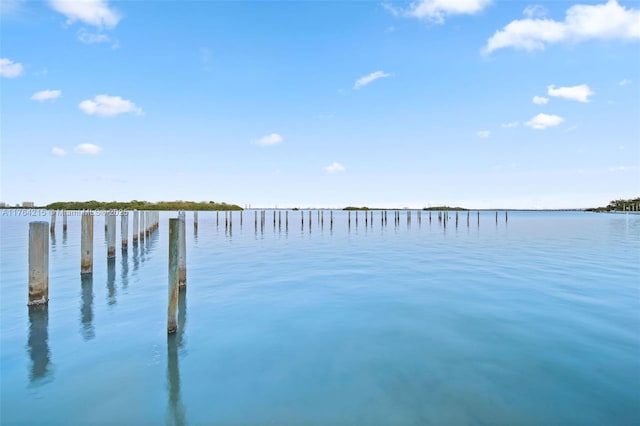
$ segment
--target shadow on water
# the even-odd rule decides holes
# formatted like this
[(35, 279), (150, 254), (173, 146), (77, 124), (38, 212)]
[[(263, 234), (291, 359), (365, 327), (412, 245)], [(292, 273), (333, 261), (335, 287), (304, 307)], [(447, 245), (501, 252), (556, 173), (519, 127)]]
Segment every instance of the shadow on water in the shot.
[(184, 333), (186, 322), (186, 288), (180, 288), (178, 302), (178, 327), (176, 332), (168, 335), (167, 342), (167, 373), (168, 401), (167, 424), (176, 425), (186, 425), (186, 411), (182, 401), (180, 383), (179, 358), (179, 351), (183, 350), (185, 344), (184, 337)]
[(32, 364), (29, 378), (32, 385), (40, 385), (48, 383), (52, 380), (52, 372), (48, 342), (48, 305), (37, 305), (35, 306), (29, 306), (29, 326), (28, 349)]
[(92, 274), (81, 275), (81, 312), (80, 318), (81, 328), (81, 335), (85, 341), (92, 340), (95, 336), (95, 332), (93, 324), (93, 301), (94, 297), (93, 292), (93, 278)]
[(115, 275), (116, 277), (115, 268), (115, 258), (107, 259), (107, 284), (108, 294), (107, 299), (108, 305), (115, 305), (117, 301), (116, 298)]

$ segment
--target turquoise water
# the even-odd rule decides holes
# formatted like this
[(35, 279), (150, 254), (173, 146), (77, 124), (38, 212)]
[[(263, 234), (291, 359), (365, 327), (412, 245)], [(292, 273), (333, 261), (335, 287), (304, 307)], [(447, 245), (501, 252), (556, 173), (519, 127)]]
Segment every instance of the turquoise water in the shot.
[(387, 226), (381, 226), (379, 213), (365, 226), (363, 214), (348, 228), (346, 212), (335, 212), (332, 230), (327, 211), (321, 228), (314, 211), (311, 229), (300, 226), (300, 212), (289, 212), (289, 229), (274, 227), (269, 211), (264, 230), (254, 228), (253, 212), (244, 212), (242, 228), (236, 211), (231, 232), (224, 228), (224, 213), (216, 225), (216, 212), (200, 212), (198, 233), (194, 233), (191, 213), (187, 213), (187, 288), (180, 298), (179, 333), (167, 339), (167, 219), (177, 214), (163, 212), (158, 233), (124, 255), (118, 249), (116, 261), (108, 265), (102, 217), (96, 217), (93, 278), (80, 279), (80, 217), (69, 217), (69, 232), (62, 234), (60, 217), (50, 253), (50, 300), (47, 309), (27, 309), (27, 223), (40, 217), (0, 217), (1, 284), (0, 399), (1, 424), (57, 425), (111, 424), (330, 425), (370, 424), (391, 425), (543, 424), (631, 425), (640, 423), (640, 216), (567, 212), (510, 212), (508, 224), (492, 212), (481, 213), (479, 227), (474, 212), (468, 227), (464, 213), (456, 229), (454, 212), (445, 228), (433, 213), (431, 224), (425, 211), (408, 225), (404, 211), (397, 227), (389, 211)]

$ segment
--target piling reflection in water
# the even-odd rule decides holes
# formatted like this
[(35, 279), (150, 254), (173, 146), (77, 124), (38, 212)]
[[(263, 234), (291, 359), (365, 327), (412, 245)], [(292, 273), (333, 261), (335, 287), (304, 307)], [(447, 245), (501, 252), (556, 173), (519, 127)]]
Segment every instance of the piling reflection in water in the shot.
[(121, 264), (121, 275), (122, 287), (125, 288), (128, 286), (128, 271), (129, 273), (128, 260), (127, 251), (126, 249), (122, 249)]
[(50, 353), (48, 343), (48, 307), (45, 303), (44, 305), (37, 305), (29, 306), (29, 326), (28, 349), (32, 364), (29, 377), (31, 384), (42, 384), (48, 382), (51, 377), (52, 369), (50, 365)]
[(93, 324), (93, 301), (94, 297), (93, 292), (93, 276), (90, 274), (81, 275), (81, 312), (80, 316), (81, 330), (81, 335), (85, 341), (92, 340), (95, 336), (95, 332)]
[(107, 262), (107, 286), (108, 292), (107, 301), (108, 305), (115, 305), (117, 301), (116, 300), (115, 274), (115, 258), (110, 258)]
[(178, 307), (178, 316), (177, 321), (178, 323), (177, 332), (168, 334), (167, 341), (167, 377), (168, 399), (167, 424), (176, 425), (186, 425), (186, 411), (181, 396), (180, 380), (179, 361), (179, 352), (184, 350), (185, 341), (184, 338), (184, 333), (186, 322), (186, 288), (182, 286), (179, 290)]

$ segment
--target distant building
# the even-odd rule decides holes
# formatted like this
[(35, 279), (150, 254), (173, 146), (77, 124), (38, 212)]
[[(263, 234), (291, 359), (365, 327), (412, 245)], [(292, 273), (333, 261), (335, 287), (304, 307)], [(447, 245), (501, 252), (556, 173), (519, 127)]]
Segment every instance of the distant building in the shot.
[(26, 201), (22, 202), (22, 207), (29, 208), (35, 207), (34, 206), (34, 202), (30, 201)]

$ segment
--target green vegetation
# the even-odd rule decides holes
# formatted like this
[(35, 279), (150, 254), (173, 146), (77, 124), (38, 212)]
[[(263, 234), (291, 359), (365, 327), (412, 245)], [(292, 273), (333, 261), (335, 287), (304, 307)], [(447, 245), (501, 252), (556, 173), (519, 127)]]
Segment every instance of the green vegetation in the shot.
[(632, 199), (620, 199), (611, 201), (606, 207), (601, 207), (585, 209), (588, 211), (598, 212), (621, 211), (640, 211), (640, 197)]
[(144, 201), (133, 200), (128, 202), (120, 202), (116, 201), (108, 202), (101, 202), (93, 200), (82, 202), (55, 202), (46, 206), (47, 209), (58, 210), (58, 209), (73, 210), (86, 210), (90, 209), (95, 210), (121, 209), (126, 210), (200, 210), (243, 210), (240, 206), (232, 204), (223, 203), (217, 203), (213, 201), (205, 202), (181, 201), (162, 201), (155, 203)]
[(364, 206), (362, 207), (357, 207), (349, 206), (342, 209), (345, 211), (361, 210), (365, 210), (366, 211), (371, 209), (369, 208)]
[(436, 207), (426, 207), (422, 209), (426, 211), (432, 210), (430, 211), (464, 211), (468, 210), (468, 209), (460, 207), (438, 206), (434, 206)]

